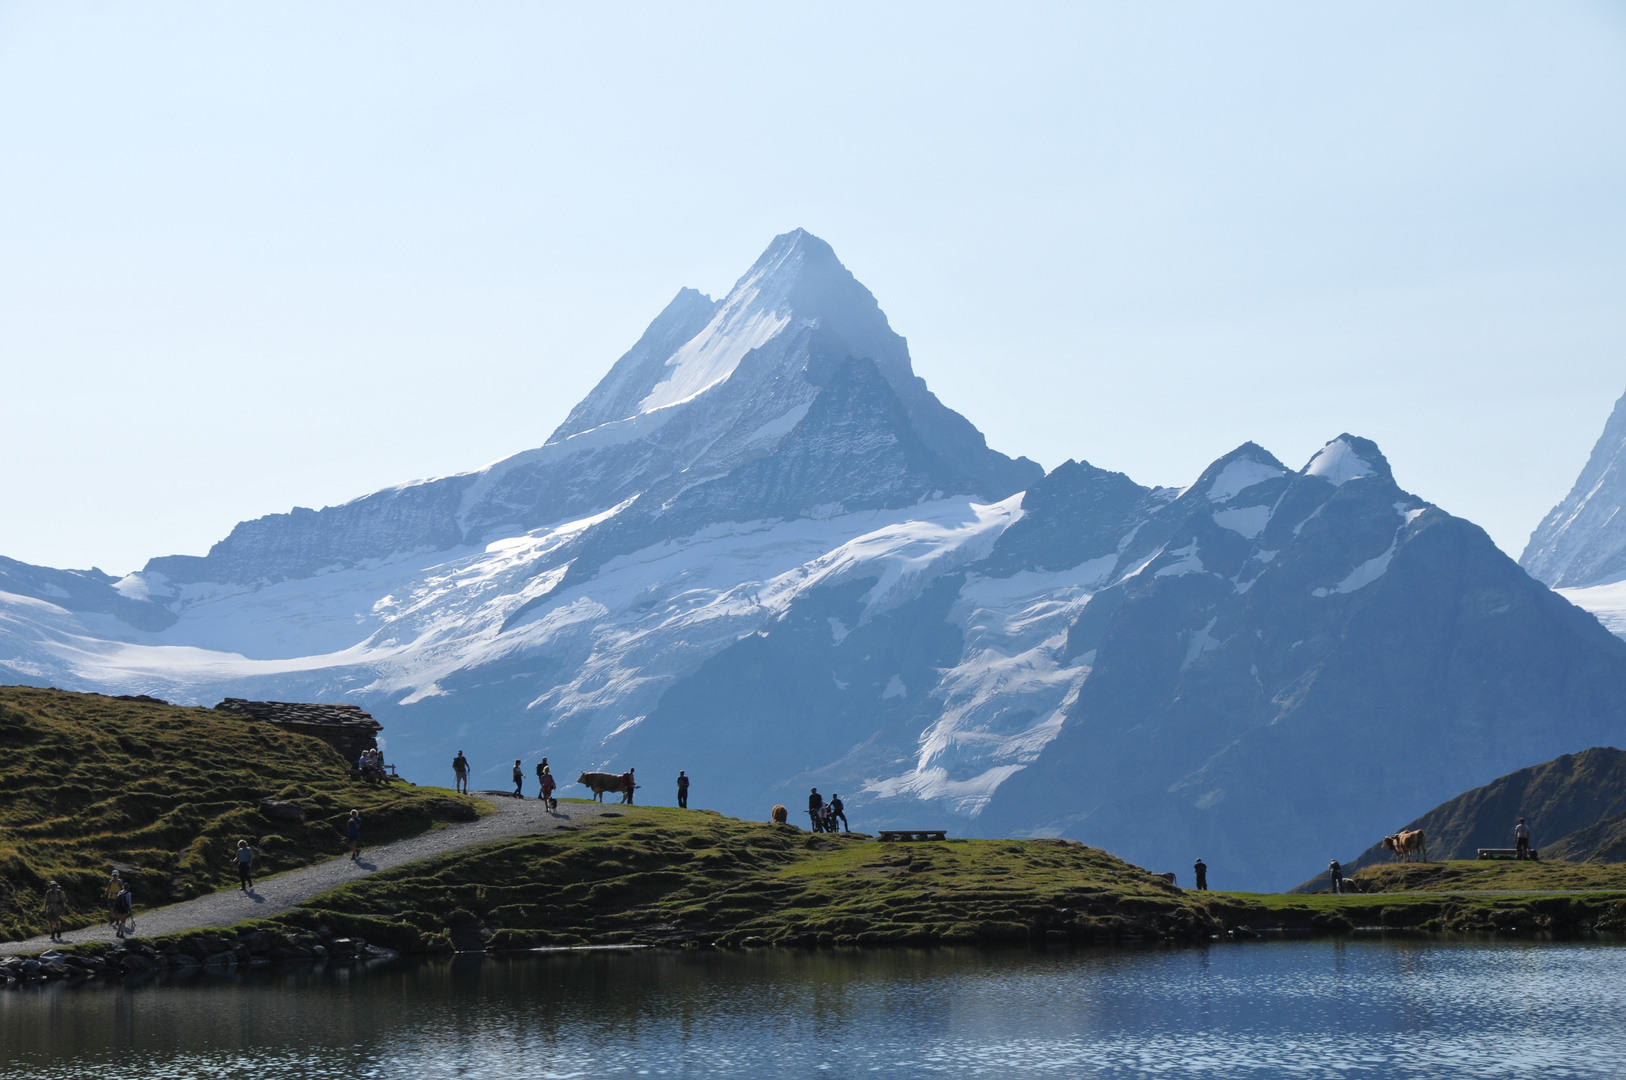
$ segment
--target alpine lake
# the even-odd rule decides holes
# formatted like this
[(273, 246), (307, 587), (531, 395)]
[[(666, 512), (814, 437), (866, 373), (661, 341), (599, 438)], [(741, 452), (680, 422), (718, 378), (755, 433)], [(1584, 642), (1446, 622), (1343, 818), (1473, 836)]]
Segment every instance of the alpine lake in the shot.
[(0, 1074), (9, 1077), (313, 1078), (566, 1077), (1272, 1077), (1626, 1077), (1626, 946), (1589, 942), (1515, 942), (1396, 935), (1137, 949), (1068, 947), (803, 950), (513, 952), (399, 960), (358, 967), (161, 975), (115, 983), (39, 984), (0, 993)]

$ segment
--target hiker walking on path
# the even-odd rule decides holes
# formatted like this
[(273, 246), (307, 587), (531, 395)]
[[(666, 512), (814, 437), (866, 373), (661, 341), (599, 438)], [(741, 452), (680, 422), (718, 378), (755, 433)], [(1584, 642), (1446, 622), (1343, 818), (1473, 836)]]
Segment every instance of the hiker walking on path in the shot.
[(346, 833), (350, 846), (350, 858), (354, 861), (359, 861), (359, 841), (361, 829), (361, 821), (358, 809), (352, 809), (346, 824)]
[(455, 778), (455, 790), (460, 793), (467, 794), (468, 790), (468, 782), (469, 764), (461, 749), (452, 762)]
[(512, 774), (512, 778), (515, 785), (515, 789), (513, 795), (516, 798), (523, 798), (522, 791), (524, 776), (522, 768), (521, 759), (515, 759)]
[(814, 786), (808, 799), (808, 810), (812, 823), (812, 831), (817, 832), (823, 831), (820, 811), (824, 805), (824, 800)]
[(112, 903), (112, 913), (115, 926), (115, 936), (121, 938), (126, 936), (126, 923), (133, 913), (133, 896), (127, 883), (121, 882), (121, 890)]
[(1516, 844), (1515, 859), (1530, 859), (1530, 830), (1521, 816), (1518, 820), (1514, 830)]
[(838, 819), (847, 833), (851, 833), (850, 827), (844, 813), (844, 804), (837, 793), (833, 793), (829, 805), (829, 824), (831, 832), (836, 832), (835, 823)]
[(240, 890), (246, 893), (252, 889), (253, 884), (251, 866), (254, 853), (246, 840), (238, 840), (235, 856), (240, 879)]
[(118, 898), (123, 889), (123, 884), (118, 871), (114, 869), (104, 895), (108, 909), (110, 925), (116, 924), (118, 920), (115, 911), (115, 906)]
[(1343, 894), (1343, 876), (1341, 866), (1336, 860), (1329, 861), (1329, 876), (1333, 894)]
[(66, 909), (66, 900), (64, 891), (56, 880), (50, 880), (44, 895), (44, 913), (52, 941), (61, 941), (61, 921)]
[(548, 760), (545, 756), (541, 760), (536, 767), (536, 772), (539, 791), (539, 798), (546, 800), (548, 796), (546, 792), (541, 791), (544, 776), (551, 773), (551, 769)]
[(544, 763), (539, 767), (538, 778), (540, 793), (539, 797), (548, 804), (549, 811), (553, 813), (557, 808), (556, 800), (552, 797), (557, 785), (545, 758)]
[(690, 782), (686, 775), (685, 771), (681, 770), (676, 782), (677, 786), (677, 798), (679, 808), (687, 808), (687, 799)]
[(634, 792), (637, 786), (635, 779), (635, 770), (630, 766), (626, 773), (622, 774), (623, 784), (623, 804), (634, 804)]
[(1200, 856), (1194, 864), (1195, 886), (1198, 891), (1207, 891), (1207, 879), (1206, 881), (1207, 868)]

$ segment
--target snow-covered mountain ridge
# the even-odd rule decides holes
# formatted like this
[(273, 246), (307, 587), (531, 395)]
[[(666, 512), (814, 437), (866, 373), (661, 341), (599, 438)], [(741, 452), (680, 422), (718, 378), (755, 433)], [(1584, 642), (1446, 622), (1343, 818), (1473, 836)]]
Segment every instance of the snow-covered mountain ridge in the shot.
[[(1477, 528), (1400, 489), (1376, 445), (1340, 434), (1296, 472), (1253, 443), (1221, 456), (1187, 489), (1151, 488), (1080, 461), (1042, 470), (989, 450), (979, 432), (928, 392), (876, 302), (818, 239), (800, 231), (779, 237), (721, 301), (683, 290), (544, 445), (479, 472), (388, 489), (341, 506), (246, 521), (203, 558), (166, 557), (123, 579), (0, 562), (0, 679), (212, 703), (224, 696), (357, 701), (384, 720), (389, 754), (416, 775), (435, 776), (459, 749), (496, 785), (515, 756), (586, 766), (688, 769), (700, 804), (755, 817), (815, 785), (840, 792), (868, 825), (942, 823), (961, 832), (1072, 835), (1162, 870), (1199, 854), (1259, 888), (1299, 882), (1325, 850), (1351, 850), (1456, 793), (1523, 765), (1619, 738), (1626, 693), (1626, 644), (1512, 564)], [(1262, 827), (1281, 838), (1266, 852), (1245, 840)], [(1393, 753), (1420, 740), (1428, 754)]]

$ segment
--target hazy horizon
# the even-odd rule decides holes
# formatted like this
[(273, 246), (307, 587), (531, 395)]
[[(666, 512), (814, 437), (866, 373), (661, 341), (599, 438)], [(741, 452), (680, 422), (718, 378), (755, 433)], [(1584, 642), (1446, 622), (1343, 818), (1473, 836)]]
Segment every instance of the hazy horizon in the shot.
[(1238, 8), (846, 6), (787, 12), (728, 5), (562, 12), (519, 5), (236, 8), (15, 3), (0, 6), (0, 369), (9, 391), (0, 556), (127, 573), (155, 555), (204, 552), (243, 518), (335, 503), (416, 478), (462, 472), (540, 444), (682, 285), (723, 294), (775, 234), (802, 226), (828, 241), (909, 341), (917, 374), (1002, 451), (1054, 466), (1078, 457), (1146, 483), (1182, 486), (1238, 443), (1256, 441), (1295, 469), (1343, 430), (1376, 440), (1405, 488), (1481, 525), (1514, 558), (1543, 514), (1569, 490), (1625, 381), (1626, 14), (1613, 4), (1376, 6), (1349, 13), (1260, 4)]

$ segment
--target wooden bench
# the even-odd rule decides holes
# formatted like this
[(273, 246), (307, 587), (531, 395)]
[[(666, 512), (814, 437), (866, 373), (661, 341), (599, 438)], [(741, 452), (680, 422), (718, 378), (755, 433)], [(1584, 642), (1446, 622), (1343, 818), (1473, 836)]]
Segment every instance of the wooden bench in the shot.
[(946, 830), (880, 830), (878, 834), (880, 841), (885, 842), (908, 841), (942, 841), (946, 839)]
[[(1517, 858), (1517, 848), (1483, 848), (1477, 850), (1477, 858), (1481, 860), (1513, 860)], [(1539, 861), (1539, 853), (1533, 848), (1528, 850), (1529, 858), (1533, 861)]]

